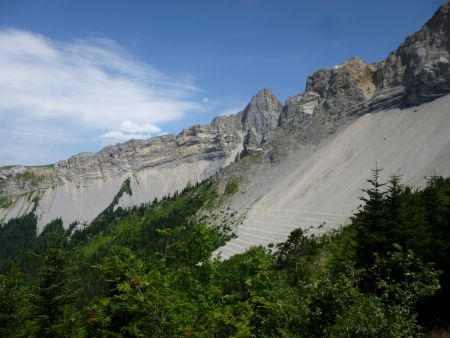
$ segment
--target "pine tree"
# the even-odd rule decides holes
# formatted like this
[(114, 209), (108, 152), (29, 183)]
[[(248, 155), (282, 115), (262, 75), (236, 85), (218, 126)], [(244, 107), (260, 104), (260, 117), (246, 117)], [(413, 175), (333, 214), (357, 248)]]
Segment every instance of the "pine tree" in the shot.
[(367, 180), (370, 185), (368, 189), (363, 190), (368, 196), (359, 198), (365, 203), (361, 209), (357, 214), (354, 220), (357, 233), (356, 238), (357, 243), (356, 253), (358, 258), (358, 262), (363, 266), (367, 267), (372, 265), (374, 261), (374, 253), (385, 252), (390, 241), (386, 236), (385, 210), (386, 194), (382, 189), (385, 184), (379, 183), (380, 175), (382, 170), (376, 167), (373, 171), (372, 178)]
[(30, 306), (30, 294), (23, 284), (23, 274), (13, 265), (10, 271), (4, 275), (0, 275), (0, 303), (2, 307), (0, 314), (0, 337), (26, 337), (31, 335)]
[(428, 179), (427, 186), (423, 192), (423, 198), (426, 211), (426, 218), (433, 234), (434, 241), (433, 246), (434, 256), (434, 260), (438, 263), (438, 261), (447, 261), (448, 254), (450, 254), (450, 227), (450, 188), (446, 188), (445, 181), (442, 177), (433, 176)]
[(71, 335), (75, 329), (75, 322), (77, 316), (72, 307), (73, 299), (70, 288), (67, 270), (68, 262), (68, 255), (64, 247), (65, 241), (61, 234), (51, 232), (48, 236), (48, 246), (47, 251), (43, 256), (45, 267), (40, 275), (41, 281), (37, 289), (37, 294), (34, 300), (34, 311), (37, 319), (38, 337), (66, 337)]
[[(405, 248), (406, 242), (405, 234), (406, 228), (405, 226), (407, 222), (405, 214), (406, 208), (404, 201), (404, 189), (400, 181), (400, 177), (396, 175), (392, 175), (389, 180), (385, 198), (385, 216), (386, 228), (385, 226), (386, 236), (391, 242), (391, 244), (396, 243)], [(392, 249), (388, 247), (387, 250)]]

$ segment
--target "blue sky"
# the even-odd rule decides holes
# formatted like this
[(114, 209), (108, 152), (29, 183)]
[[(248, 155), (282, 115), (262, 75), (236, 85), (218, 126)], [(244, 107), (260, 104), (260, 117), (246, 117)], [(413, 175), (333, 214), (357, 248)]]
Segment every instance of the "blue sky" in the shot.
[(0, 0), (0, 144), (0, 164), (43, 164), (53, 162), (83, 151), (99, 151), (103, 146), (132, 138), (148, 137), (168, 132), (173, 133), (197, 123), (208, 123), (215, 115), (239, 111), (261, 87), (270, 87), (281, 101), (304, 90), (306, 77), (317, 69), (341, 63), (352, 56), (358, 56), (367, 61), (379, 61), (400, 44), (406, 36), (418, 30), (443, 2), (438, 0), (354, 1), (347, 0), (285, 1), (248, 0), (82, 1), (44, 0), (40, 1)]

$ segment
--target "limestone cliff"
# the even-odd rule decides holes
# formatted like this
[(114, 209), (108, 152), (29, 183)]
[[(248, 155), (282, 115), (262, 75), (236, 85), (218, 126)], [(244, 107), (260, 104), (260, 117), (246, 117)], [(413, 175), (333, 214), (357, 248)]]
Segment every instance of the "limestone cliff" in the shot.
[(123, 196), (117, 205), (125, 207), (147, 202), (182, 189), (188, 184), (203, 180), (235, 160), (248, 144), (245, 134), (250, 130), (256, 133), (256, 143), (260, 143), (278, 124), (278, 118), (282, 105), (268, 89), (263, 89), (255, 95), (245, 109), (236, 115), (217, 117), (209, 125), (197, 125), (184, 130), (180, 134), (156, 137), (146, 140), (131, 140), (122, 144), (107, 147), (96, 153), (82, 153), (48, 166), (32, 167), (15, 166), (0, 168), (0, 222), (25, 214), (34, 209), (37, 214), (39, 230), (54, 218), (61, 218), (66, 226), (74, 222), (88, 223), (111, 203), (124, 181), (130, 178), (132, 195)]

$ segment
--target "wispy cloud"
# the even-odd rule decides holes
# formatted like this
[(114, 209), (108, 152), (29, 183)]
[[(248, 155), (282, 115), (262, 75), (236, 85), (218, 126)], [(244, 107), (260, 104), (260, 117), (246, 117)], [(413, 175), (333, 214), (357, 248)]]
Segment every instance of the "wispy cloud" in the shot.
[(138, 60), (114, 41), (103, 38), (94, 38), (69, 41), (54, 41), (44, 36), (27, 31), (3, 28), (0, 32), (0, 122), (0, 164), (13, 163), (30, 163), (37, 160), (34, 155), (30, 160), (29, 154), (40, 154), (40, 162), (49, 162), (68, 156), (77, 146), (120, 142), (132, 138), (145, 138), (163, 133), (158, 124), (176, 120), (192, 112), (204, 109), (200, 90), (195, 85), (191, 77), (174, 78)]

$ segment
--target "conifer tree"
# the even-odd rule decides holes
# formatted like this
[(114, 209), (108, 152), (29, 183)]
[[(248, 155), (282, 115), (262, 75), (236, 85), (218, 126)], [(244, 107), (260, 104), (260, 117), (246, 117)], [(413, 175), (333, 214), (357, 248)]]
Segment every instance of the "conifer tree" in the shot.
[(61, 234), (52, 232), (48, 234), (48, 246), (47, 251), (43, 256), (45, 267), (40, 275), (40, 281), (34, 301), (34, 309), (36, 317), (37, 331), (37, 336), (42, 337), (66, 337), (71, 335), (75, 329), (75, 322), (76, 314), (71, 306), (73, 299), (70, 288), (67, 270), (68, 262), (68, 256), (64, 246), (65, 241)]
[(389, 241), (386, 237), (385, 210), (386, 194), (382, 189), (385, 184), (380, 183), (380, 175), (382, 170), (377, 167), (372, 170), (372, 178), (367, 180), (370, 185), (368, 189), (363, 190), (368, 196), (359, 198), (365, 203), (355, 218), (357, 234), (356, 237), (358, 245), (356, 251), (359, 263), (363, 266), (367, 267), (372, 265), (374, 257), (374, 253), (384, 252)]
[(0, 303), (2, 307), (0, 314), (0, 337), (26, 337), (31, 335), (30, 310), (30, 294), (23, 284), (23, 274), (13, 265), (10, 271), (4, 275), (0, 275)]

